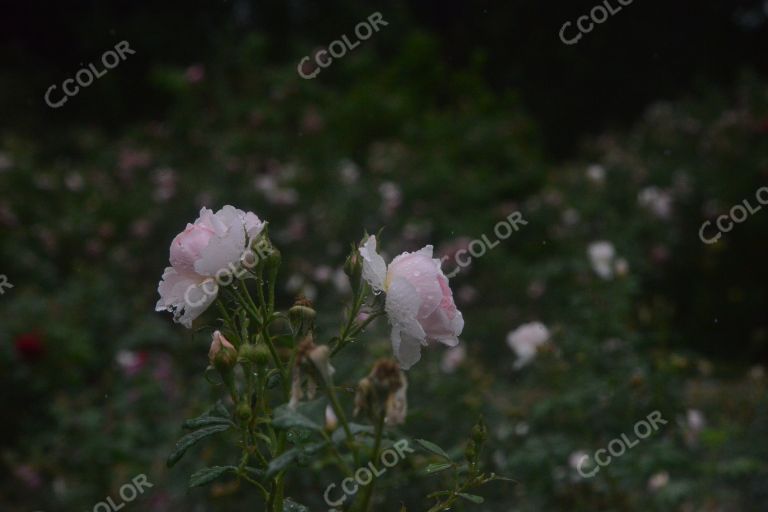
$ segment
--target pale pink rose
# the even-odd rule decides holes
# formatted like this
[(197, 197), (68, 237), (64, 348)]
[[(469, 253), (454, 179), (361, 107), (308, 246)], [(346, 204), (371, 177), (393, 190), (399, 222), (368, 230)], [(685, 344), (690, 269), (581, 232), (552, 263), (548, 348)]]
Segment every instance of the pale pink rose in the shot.
[(391, 337), (394, 352), (403, 369), (408, 369), (421, 358), (421, 346), (426, 346), (429, 341), (438, 341), (452, 347), (456, 346), (464, 325), (462, 314), (456, 308), (448, 281), (440, 267), (440, 259), (433, 259), (433, 247), (429, 245), (413, 253), (406, 252), (396, 257), (388, 267), (383, 259), (376, 251), (376, 237), (371, 235), (359, 249), (363, 262), (363, 276), (376, 292), (386, 292), (385, 308), (392, 326)]
[(218, 280), (225, 285), (240, 268), (241, 261), (250, 243), (263, 229), (265, 224), (253, 212), (246, 212), (227, 205), (214, 214), (212, 210), (203, 207), (195, 224), (188, 224), (185, 230), (174, 238), (170, 248), (170, 266), (166, 268), (158, 288), (160, 299), (156, 306), (156, 311), (171, 311), (174, 315), (174, 320), (190, 328), (193, 320), (203, 313), (216, 298), (218, 291)]

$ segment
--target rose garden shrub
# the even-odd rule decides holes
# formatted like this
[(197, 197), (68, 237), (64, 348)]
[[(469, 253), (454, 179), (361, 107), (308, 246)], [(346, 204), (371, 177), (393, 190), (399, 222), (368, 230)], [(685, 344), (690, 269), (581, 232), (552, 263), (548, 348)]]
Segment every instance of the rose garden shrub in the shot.
[[(341, 267), (349, 242), (384, 225), (382, 251), (390, 257), (434, 241), (437, 257), (452, 254), (517, 210), (529, 223), (450, 280), (467, 327), (461, 336), (467, 355), (456, 367), (442, 363), (444, 349), (430, 350), (409, 377), (407, 431), (415, 437), (429, 437), (456, 458), (462, 457), (468, 432), (481, 412), (490, 430), (483, 463), (491, 470), (514, 477), (520, 484), (491, 484), (478, 491), (486, 500), (477, 510), (748, 510), (765, 500), (766, 454), (765, 376), (753, 363), (765, 355), (764, 293), (765, 211), (756, 213), (710, 246), (699, 241), (698, 228), (765, 185), (766, 85), (748, 77), (729, 91), (702, 90), (696, 97), (654, 105), (628, 133), (610, 133), (594, 139), (571, 162), (552, 162), (542, 150), (535, 127), (511, 91), (493, 92), (469, 68), (448, 82), (434, 40), (415, 33), (384, 63), (364, 48), (322, 73), (328, 82), (299, 80), (293, 65), (267, 66), (259, 40), (234, 48), (202, 82), (189, 83), (180, 70), (158, 70), (154, 77), (177, 102), (170, 117), (110, 135), (89, 126), (40, 143), (5, 133), (0, 146), (6, 160), (0, 179), (5, 194), (0, 200), (0, 270), (16, 287), (0, 297), (3, 386), (15, 390), (5, 407), (16, 411), (2, 423), (7, 442), (1, 458), (8, 470), (2, 493), (17, 510), (89, 507), (140, 472), (156, 484), (145, 500), (149, 511), (191, 507), (200, 502), (214, 510), (246, 510), (257, 497), (226, 483), (187, 493), (185, 471), (166, 472), (163, 460), (176, 439), (178, 420), (201, 413), (214, 394), (197, 376), (205, 366), (210, 333), (179, 333), (150, 310), (157, 300), (155, 276), (167, 257), (167, 241), (201, 208), (237, 204), (271, 220), (270, 233), (285, 255), (277, 302), (288, 307), (299, 292), (313, 298), (322, 335), (334, 333), (342, 319), (336, 306), (349, 296)], [(425, 452), (396, 466), (383, 488), (381, 509), (427, 510), (426, 494), (449, 482), (448, 473), (424, 475)], [(592, 454), (656, 409), (670, 423), (588, 480), (568, 463), (579, 451)], [(365, 340), (348, 347), (358, 360), (337, 365), (340, 387), (353, 387), (362, 367), (391, 352), (388, 329), (380, 319), (368, 328)], [(320, 510), (322, 488), (340, 477), (333, 469), (316, 467), (296, 477), (294, 499)], [(534, 346), (534, 356), (523, 366), (507, 342), (507, 333), (535, 321), (547, 327), (546, 341), (515, 337), (516, 346)], [(215, 465), (229, 449), (224, 441), (198, 452), (205, 464)], [(602, 246), (601, 261), (589, 261), (591, 243), (610, 242)], [(209, 311), (199, 321), (212, 326), (217, 314)], [(704, 426), (690, 413), (703, 410)]]

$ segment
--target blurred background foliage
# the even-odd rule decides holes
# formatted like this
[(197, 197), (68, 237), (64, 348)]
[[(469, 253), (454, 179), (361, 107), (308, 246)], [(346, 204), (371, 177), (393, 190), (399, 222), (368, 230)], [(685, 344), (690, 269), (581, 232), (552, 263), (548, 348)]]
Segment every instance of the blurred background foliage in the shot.
[[(473, 238), (495, 239), (494, 226), (517, 210), (528, 223), (451, 280), (465, 322), (465, 357), (436, 346), (409, 374), (409, 418), (402, 433), (432, 439), (459, 456), (470, 427), (482, 412), (491, 430), (488, 467), (520, 482), (486, 486), (484, 505), (460, 504), (461, 510), (638, 510), (725, 511), (764, 510), (768, 494), (768, 411), (766, 407), (766, 211), (759, 211), (710, 246), (699, 241), (698, 228), (768, 185), (768, 87), (765, 56), (768, 8), (764, 2), (679, 2), (672, 6), (634, 3), (570, 47), (556, 37), (562, 23), (590, 10), (594, 2), (365, 3), (238, 2), (13, 4), (3, 14), (0, 151), (0, 272), (15, 286), (0, 296), (0, 356), (3, 405), (0, 500), (2, 510), (88, 510), (141, 472), (156, 486), (132, 507), (144, 510), (251, 510), (256, 496), (230, 485), (187, 491), (192, 456), (171, 472), (163, 465), (183, 419), (201, 411), (215, 393), (203, 379), (212, 314), (188, 332), (152, 310), (171, 238), (204, 206), (236, 205), (266, 218), (284, 257), (280, 303), (287, 307), (299, 292), (315, 300), (326, 338), (334, 334), (348, 290), (341, 267), (349, 244), (383, 226), (383, 248), (390, 256), (431, 243), (450, 259)], [(426, 510), (425, 494), (440, 488), (439, 476), (425, 476), (422, 453), (404, 461), (382, 482), (377, 510)], [(43, 93), (124, 39), (138, 52), (55, 111), (44, 105)], [(298, 60), (343, 35), (376, 10), (390, 25), (310, 81), (297, 76)], [(589, 480), (578, 477), (572, 459), (604, 447), (656, 409), (670, 423)], [(386, 326), (377, 321), (338, 367), (339, 382), (352, 387), (378, 356), (390, 353)], [(518, 367), (506, 335), (524, 323), (542, 321), (551, 331), (551, 340), (528, 365)], [(323, 511), (322, 490), (341, 476), (323, 470), (290, 473), (294, 499)], [(594, 241), (610, 241), (622, 266), (607, 280), (595, 274), (587, 250)], [(223, 445), (199, 451), (209, 465), (225, 460)]]

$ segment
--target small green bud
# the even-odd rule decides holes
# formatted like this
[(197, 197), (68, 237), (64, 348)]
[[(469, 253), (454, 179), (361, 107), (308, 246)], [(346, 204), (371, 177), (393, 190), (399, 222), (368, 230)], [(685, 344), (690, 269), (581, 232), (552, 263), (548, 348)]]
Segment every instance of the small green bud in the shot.
[(246, 403), (242, 403), (237, 406), (236, 412), (237, 416), (241, 421), (246, 422), (251, 419), (252, 415), (251, 407)]
[(469, 440), (466, 447), (465, 452), (465, 457), (468, 463), (469, 462), (471, 466), (475, 465), (477, 457), (477, 450), (476, 446), (475, 441)]
[(246, 362), (257, 365), (258, 367), (262, 367), (269, 363), (270, 356), (270, 352), (264, 344), (252, 345), (254, 344), (246, 344), (240, 347), (239, 354), (240, 359)]
[(281, 254), (279, 250), (273, 246), (270, 246), (267, 250), (265, 261), (266, 261), (266, 268), (272, 272), (276, 272), (279, 267), (281, 263)]
[(472, 430), (471, 437), (477, 445), (482, 445), (487, 439), (487, 429), (483, 420), (481, 416), (473, 427)]
[(344, 266), (344, 271), (349, 278), (353, 288), (357, 286), (361, 278), (362, 272), (362, 264), (361, 257), (357, 248), (353, 246), (352, 250), (346, 260)]

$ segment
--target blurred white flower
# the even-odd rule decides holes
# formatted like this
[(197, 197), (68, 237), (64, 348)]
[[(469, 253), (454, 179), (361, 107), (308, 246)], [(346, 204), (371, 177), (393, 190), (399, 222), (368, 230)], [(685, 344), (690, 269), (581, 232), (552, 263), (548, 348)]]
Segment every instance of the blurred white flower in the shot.
[(613, 277), (614, 270), (613, 265), (615, 254), (615, 249), (612, 243), (605, 241), (597, 241), (590, 244), (587, 251), (593, 269), (597, 275), (604, 279), (609, 279)]
[(580, 219), (580, 215), (578, 211), (572, 208), (567, 208), (569, 209), (564, 210), (561, 217), (562, 221), (565, 226), (570, 227), (574, 226), (579, 223)]
[(8, 171), (13, 165), (13, 161), (10, 156), (6, 153), (0, 151), (0, 172)]
[(178, 176), (174, 170), (166, 167), (158, 169), (154, 172), (153, 181), (155, 185), (155, 189), (152, 197), (158, 202), (164, 202), (172, 198), (176, 192), (176, 187), (178, 180)]
[(266, 194), (270, 193), (277, 189), (277, 182), (274, 176), (267, 174), (263, 174), (258, 176), (254, 179), (254, 186), (257, 190)]
[(578, 451), (571, 453), (569, 457), (569, 465), (573, 470), (578, 470), (579, 464), (584, 457), (588, 457), (588, 453), (583, 450), (578, 450)]
[(615, 268), (616, 275), (622, 277), (628, 274), (629, 270), (629, 265), (626, 259), (622, 258), (618, 258), (615, 262), (614, 268)]
[(76, 172), (72, 172), (67, 175), (65, 179), (65, 184), (67, 188), (71, 191), (76, 192), (82, 190), (84, 183), (83, 178), (81, 174)]
[(118, 365), (125, 374), (129, 376), (134, 375), (140, 371), (144, 365), (147, 359), (146, 353), (142, 353), (128, 350), (121, 350), (116, 353), (115, 359)]
[(668, 484), (670, 478), (668, 472), (662, 471), (651, 476), (648, 482), (648, 488), (652, 491), (657, 491), (664, 487)]
[(705, 426), (706, 422), (704, 416), (702, 412), (696, 409), (688, 409), (686, 415), (686, 419), (688, 427), (693, 431), (697, 433), (703, 430)]
[(521, 437), (527, 435), (530, 429), (528, 424), (524, 422), (520, 422), (515, 425), (515, 426), (514, 430), (515, 434)]
[(667, 191), (654, 186), (649, 186), (640, 191), (638, 195), (638, 203), (659, 218), (663, 219), (667, 219), (671, 216), (672, 210), (672, 195)]
[(344, 159), (341, 163), (339, 170), (339, 175), (342, 182), (347, 185), (351, 185), (357, 182), (359, 178), (360, 173), (358, 168), (356, 164), (352, 161), (348, 159)]
[(597, 164), (593, 164), (587, 167), (586, 174), (587, 178), (592, 182), (598, 185), (604, 183), (606, 173), (605, 168), (601, 165)]
[(461, 344), (451, 348), (444, 352), (441, 362), (440, 368), (445, 373), (452, 373), (463, 363), (466, 358), (466, 350), (465, 345)]
[(314, 280), (320, 283), (328, 282), (332, 275), (332, 270), (330, 266), (324, 265), (320, 265), (313, 271), (313, 276)]
[(516, 329), (508, 334), (507, 339), (508, 344), (516, 354), (518, 358), (514, 365), (517, 370), (530, 363), (535, 357), (539, 347), (549, 341), (550, 337), (550, 332), (546, 326), (539, 322), (532, 322), (520, 326)]
[(462, 285), (457, 291), (457, 297), (459, 301), (465, 304), (468, 304), (474, 301), (478, 297), (478, 292), (476, 288), (470, 285)]
[(402, 202), (402, 194), (399, 186), (393, 182), (384, 182), (379, 187), (379, 191), (382, 201), (382, 205), (381, 207), (383, 215), (388, 217), (393, 215)]

